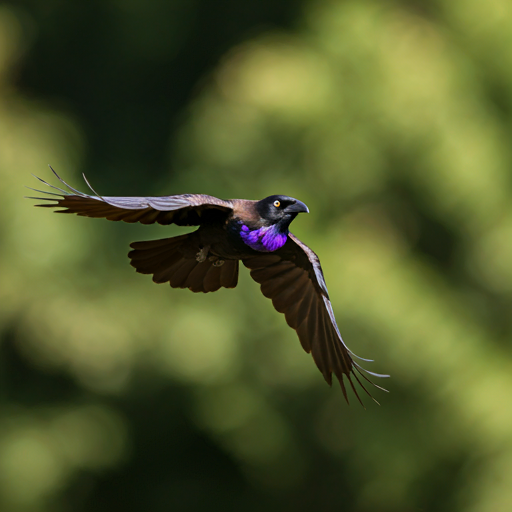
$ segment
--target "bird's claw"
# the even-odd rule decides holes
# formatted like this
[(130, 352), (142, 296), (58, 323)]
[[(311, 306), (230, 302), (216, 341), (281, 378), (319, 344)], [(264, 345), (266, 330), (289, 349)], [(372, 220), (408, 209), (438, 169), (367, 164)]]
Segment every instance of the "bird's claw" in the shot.
[(209, 247), (202, 247), (198, 253), (196, 255), (196, 261), (200, 263), (204, 262), (206, 260), (209, 249)]
[(218, 267), (222, 266), (223, 265), (225, 261), (221, 259), (218, 258), (218, 256), (212, 255), (208, 257), (208, 254), (210, 247), (208, 246), (205, 247), (202, 247), (198, 253), (196, 255), (196, 260), (200, 263), (204, 262), (207, 258), (207, 256), (210, 263), (211, 261), (213, 266)]

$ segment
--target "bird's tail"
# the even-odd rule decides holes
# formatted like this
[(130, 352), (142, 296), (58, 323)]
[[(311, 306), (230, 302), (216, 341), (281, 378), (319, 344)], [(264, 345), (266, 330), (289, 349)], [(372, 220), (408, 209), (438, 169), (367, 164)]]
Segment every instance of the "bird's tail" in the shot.
[(194, 232), (176, 237), (150, 241), (134, 242), (130, 245), (134, 249), (127, 254), (131, 260), (131, 265), (141, 274), (153, 274), (153, 281), (157, 283), (170, 282), (170, 286), (174, 288), (188, 288), (194, 292), (210, 292), (218, 290), (220, 287), (233, 288), (237, 285), (239, 264), (237, 260), (213, 260), (207, 257), (200, 257), (202, 248), (197, 242), (197, 237)]

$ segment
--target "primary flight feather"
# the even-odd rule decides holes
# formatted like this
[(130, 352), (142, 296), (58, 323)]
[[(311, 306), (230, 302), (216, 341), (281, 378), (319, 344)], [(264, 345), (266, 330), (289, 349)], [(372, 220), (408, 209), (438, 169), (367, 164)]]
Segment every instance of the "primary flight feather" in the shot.
[(353, 377), (370, 397), (359, 376), (379, 389), (384, 389), (367, 379), (363, 372), (378, 377), (388, 377), (363, 369), (354, 359), (355, 355), (345, 346), (337, 326), (319, 260), (316, 254), (289, 231), (289, 225), (300, 212), (310, 212), (303, 202), (288, 196), (274, 195), (258, 201), (237, 199), (223, 200), (208, 195), (196, 194), (156, 197), (108, 197), (98, 195), (84, 178), (94, 195), (85, 194), (69, 186), (51, 169), (67, 191), (36, 178), (59, 193), (39, 191), (50, 196), (33, 198), (52, 202), (35, 206), (65, 209), (56, 212), (126, 222), (157, 223), (165, 225), (200, 226), (195, 232), (175, 237), (152, 241), (132, 242), (129, 254), (132, 266), (140, 273), (153, 275), (153, 281), (157, 283), (169, 282), (172, 288), (187, 288), (194, 292), (212, 292), (222, 287), (233, 288), (238, 284), (239, 260), (249, 269), (251, 277), (260, 284), (262, 293), (271, 299), (276, 310), (284, 314), (288, 325), (295, 329), (304, 350), (312, 355), (315, 362), (327, 382), (331, 385), (333, 372), (339, 381), (344, 397), (348, 401), (344, 376), (362, 404), (353, 381)]

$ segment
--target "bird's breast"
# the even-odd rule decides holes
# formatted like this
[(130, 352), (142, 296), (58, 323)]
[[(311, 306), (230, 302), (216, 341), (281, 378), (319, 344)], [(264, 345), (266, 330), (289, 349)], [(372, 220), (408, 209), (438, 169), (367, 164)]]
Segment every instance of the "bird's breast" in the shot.
[(259, 252), (272, 252), (282, 247), (286, 242), (288, 235), (288, 231), (282, 232), (277, 225), (263, 226), (255, 228), (248, 227), (243, 221), (239, 220), (231, 223), (227, 227), (231, 237), (235, 240), (236, 245), (241, 245)]

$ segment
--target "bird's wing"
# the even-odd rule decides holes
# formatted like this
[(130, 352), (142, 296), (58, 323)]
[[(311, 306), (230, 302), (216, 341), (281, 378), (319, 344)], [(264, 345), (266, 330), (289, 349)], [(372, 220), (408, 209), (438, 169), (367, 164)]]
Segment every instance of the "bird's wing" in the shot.
[(167, 225), (173, 223), (179, 225), (199, 225), (205, 212), (214, 210), (228, 212), (234, 207), (232, 202), (211, 196), (199, 194), (188, 194), (172, 196), (152, 197), (110, 197), (100, 196), (92, 189), (84, 175), (84, 180), (95, 195), (89, 195), (81, 192), (71, 187), (58, 176), (56, 172), (52, 169), (55, 175), (68, 191), (54, 186), (35, 176), (39, 180), (46, 185), (58, 191), (57, 193), (32, 189), (47, 195), (51, 197), (30, 197), (34, 199), (52, 201), (47, 204), (39, 204), (35, 206), (65, 209), (56, 211), (60, 213), (72, 213), (82, 216), (100, 218), (116, 221), (123, 221), (131, 223), (139, 222), (146, 224), (157, 223)]
[(348, 398), (343, 376), (347, 378), (358, 400), (362, 403), (353, 382), (354, 377), (366, 393), (373, 399), (361, 381), (358, 375), (378, 388), (383, 389), (372, 382), (362, 372), (378, 377), (387, 377), (363, 369), (352, 357), (356, 357), (346, 346), (340, 334), (329, 298), (321, 266), (317, 255), (296, 237), (291, 232), (285, 245), (277, 251), (248, 258), (243, 260), (244, 265), (250, 269), (251, 277), (261, 285), (261, 291), (266, 297), (271, 299), (276, 310), (284, 314), (288, 325), (296, 330), (302, 346), (306, 352), (311, 353), (316, 364), (329, 384), (332, 385), (332, 372), (338, 378), (347, 403)]

